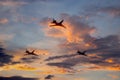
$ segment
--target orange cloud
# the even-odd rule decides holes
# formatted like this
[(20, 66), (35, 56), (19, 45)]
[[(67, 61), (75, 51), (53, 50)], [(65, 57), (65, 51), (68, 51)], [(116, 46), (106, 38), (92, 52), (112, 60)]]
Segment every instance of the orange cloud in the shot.
[(64, 33), (63, 31), (56, 28), (46, 28), (46, 35), (51, 37), (58, 38), (65, 38)]
[(16, 70), (20, 70), (29, 71), (33, 71), (37, 70), (37, 68), (29, 66), (30, 65), (17, 65), (15, 66)]
[[(52, 20), (51, 18), (47, 18), (47, 17), (42, 19), (41, 23), (40, 21), (40, 26), (44, 26), (43, 29), (44, 32), (47, 37), (53, 37), (51, 38), (58, 41), (58, 43), (54, 43), (57, 45), (56, 50), (58, 50), (58, 52), (65, 53), (69, 51), (71, 51), (75, 49), (79, 49), (84, 50), (92, 48), (93, 48), (97, 47), (91, 42), (95, 39), (94, 38), (90, 36), (96, 32), (96, 29), (95, 28), (90, 26), (86, 23), (83, 22), (79, 16), (75, 16), (65, 15), (63, 17), (64, 21), (63, 23), (66, 27), (66, 29), (62, 27), (58, 26), (50, 27), (48, 26), (51, 24)], [(58, 39), (60, 40), (57, 40)], [(61, 49), (63, 50), (60, 50)]]
[(109, 63), (113, 63), (115, 61), (111, 58), (109, 59), (104, 60)]
[(41, 66), (39, 70), (40, 71), (36, 73), (38, 74), (64, 74), (68, 73), (68, 70), (63, 68), (53, 67), (48, 66), (44, 65), (45, 66)]
[(63, 68), (59, 68), (55, 70), (59, 72), (62, 74), (68, 73), (67, 72), (67, 70)]
[(35, 51), (39, 56), (39, 54), (42, 55), (49, 55), (49, 51), (44, 49), (40, 49)]
[(19, 55), (15, 55), (12, 60), (14, 61), (18, 61), (23, 57)]
[[(14, 51), (5, 51), (11, 55), (13, 55), (12, 61), (15, 61), (16, 62), (16, 61), (20, 61), (21, 58), (23, 58), (23, 55), (25, 54), (25, 49), (23, 50), (23, 49), (15, 49)], [(14, 55), (13, 54), (14, 54)]]
[(81, 22), (74, 21), (72, 22), (70, 21), (72, 17), (68, 16), (70, 17), (68, 19), (64, 19), (66, 20), (62, 23), (68, 28), (66, 29), (59, 27), (61, 26), (49, 27), (50, 23), (52, 20), (53, 19), (48, 18), (44, 18), (43, 21), (42, 20), (40, 24), (44, 26), (48, 26), (44, 28), (44, 30), (47, 36), (58, 38), (64, 38), (68, 41), (66, 42), (73, 43), (71, 42), (77, 43), (84, 42), (84, 36), (88, 34), (90, 35), (94, 33), (96, 30), (95, 28), (87, 26), (89, 25)]
[[(107, 66), (109, 67), (105, 67), (106, 70), (115, 71), (120, 71), (120, 66), (115, 66), (111, 67)], [(103, 69), (104, 69), (104, 68), (103, 67)]]
[(101, 66), (97, 65), (93, 65), (90, 67), (85, 69), (92, 70), (102, 70), (115, 71), (120, 71), (120, 66), (119, 65), (107, 66)]
[(93, 57), (102, 58), (102, 56), (99, 56), (95, 53), (87, 55), (90, 57)]
[(6, 65), (0, 68), (2, 70), (12, 70), (13, 69), (18, 70), (29, 71), (33, 71), (37, 70), (37, 68), (30, 66), (26, 64), (15, 64), (13, 65)]

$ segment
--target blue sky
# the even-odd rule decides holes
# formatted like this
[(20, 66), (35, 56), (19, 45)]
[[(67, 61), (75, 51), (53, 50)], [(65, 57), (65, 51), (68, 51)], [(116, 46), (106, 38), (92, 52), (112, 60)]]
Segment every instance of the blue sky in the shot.
[[(120, 60), (120, 30), (120, 9), (119, 0), (82, 0), (47, 0), (0, 0), (0, 59), (0, 78), (10, 79), (12, 80), (15, 78), (20, 78), (24, 80), (45, 80), (45, 77), (49, 75), (55, 75), (50, 79), (57, 80), (109, 80), (120, 80), (120, 64), (119, 66)], [(64, 20), (63, 24), (67, 27), (65, 29), (59, 26), (50, 27), (49, 25), (51, 24), (53, 18), (58, 21)], [(35, 50), (35, 53), (40, 56), (34, 56), (30, 55), (26, 56), (24, 55), (27, 48), (30, 51)], [(81, 55), (77, 55), (77, 50), (83, 51), (87, 49), (87, 57)]]

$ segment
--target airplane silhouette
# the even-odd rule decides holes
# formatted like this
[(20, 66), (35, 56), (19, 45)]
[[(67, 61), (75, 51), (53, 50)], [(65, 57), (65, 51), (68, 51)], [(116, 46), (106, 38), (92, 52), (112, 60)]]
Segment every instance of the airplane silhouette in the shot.
[(64, 20), (62, 20), (59, 22), (57, 22), (54, 18), (53, 21), (51, 23), (55, 24), (54, 25), (50, 25), (50, 27), (55, 26), (60, 26), (64, 28), (67, 28), (62, 24)]
[(80, 55), (88, 56), (85, 54), (87, 52), (85, 51), (82, 52), (78, 50), (77, 53)]
[(50, 79), (55, 76), (53, 75), (49, 75), (44, 78), (46, 79)]
[(34, 50), (31, 52), (26, 49), (25, 53), (28, 53), (24, 55), (32, 55), (39, 56), (33, 52), (36, 50)]
[(58, 22), (54, 19), (53, 20), (51, 23), (55, 23), (54, 24)]

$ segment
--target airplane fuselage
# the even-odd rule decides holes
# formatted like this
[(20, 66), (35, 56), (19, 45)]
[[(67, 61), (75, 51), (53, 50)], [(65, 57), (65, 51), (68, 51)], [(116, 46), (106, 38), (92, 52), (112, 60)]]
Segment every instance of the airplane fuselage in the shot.
[(26, 51), (27, 55), (36, 55), (36, 54), (32, 52)]
[(80, 55), (88, 56), (84, 53), (86, 52), (81, 52), (79, 51), (77, 53)]

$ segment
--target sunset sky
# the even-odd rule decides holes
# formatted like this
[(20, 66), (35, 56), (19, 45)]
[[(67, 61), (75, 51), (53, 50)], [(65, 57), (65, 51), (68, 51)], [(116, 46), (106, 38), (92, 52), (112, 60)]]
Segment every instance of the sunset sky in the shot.
[[(17, 79), (26, 80), (120, 80), (120, 0), (0, 0), (0, 79), (11, 80), (19, 80)], [(54, 18), (58, 22), (64, 19), (63, 24), (66, 28), (59, 26), (50, 27), (51, 23)], [(35, 50), (35, 53), (39, 56), (29, 55), (25, 55), (26, 49), (30, 51)], [(77, 50), (86, 51), (87, 56), (82, 55), (78, 55)], [(48, 75), (53, 75), (49, 79), (45, 79)]]

